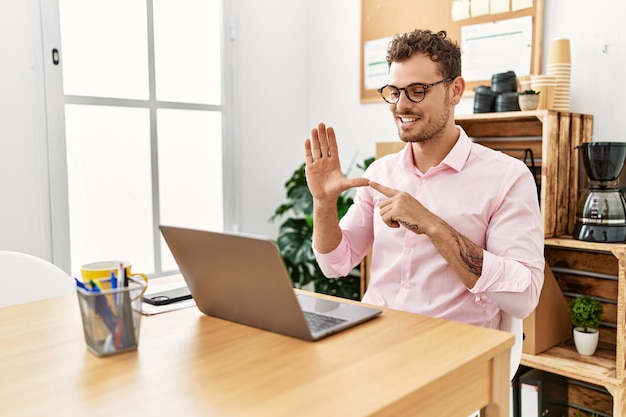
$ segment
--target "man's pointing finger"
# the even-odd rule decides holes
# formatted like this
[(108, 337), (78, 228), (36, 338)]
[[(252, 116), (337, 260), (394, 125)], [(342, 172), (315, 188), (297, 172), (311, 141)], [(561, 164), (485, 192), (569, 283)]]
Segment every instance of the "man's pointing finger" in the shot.
[(391, 197), (397, 194), (398, 192), (397, 190), (387, 187), (373, 181), (369, 181), (369, 186), (380, 192), (386, 196), (387, 197)]

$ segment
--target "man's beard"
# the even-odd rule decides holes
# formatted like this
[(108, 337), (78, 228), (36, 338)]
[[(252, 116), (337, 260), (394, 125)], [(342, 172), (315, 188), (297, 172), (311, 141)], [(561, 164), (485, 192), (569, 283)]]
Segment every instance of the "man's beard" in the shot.
[(435, 141), (440, 138), (450, 117), (451, 111), (450, 106), (444, 106), (444, 110), (438, 117), (433, 119), (429, 124), (424, 126), (422, 130), (416, 133), (412, 134), (408, 132), (403, 132), (399, 126), (398, 129), (398, 135), (403, 142), (420, 142)]

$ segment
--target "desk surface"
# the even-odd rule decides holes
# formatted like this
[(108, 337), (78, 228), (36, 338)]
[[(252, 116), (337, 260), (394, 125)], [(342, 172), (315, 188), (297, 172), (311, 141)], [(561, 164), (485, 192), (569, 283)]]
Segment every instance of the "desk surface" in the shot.
[(486, 408), (488, 416), (508, 416), (509, 382), (509, 350), (514, 336), (503, 332), (386, 309), (379, 318), (317, 342), (307, 342), (206, 316), (194, 307), (153, 316), (142, 316), (139, 350), (103, 358), (96, 357), (86, 349), (76, 296), (67, 296), (0, 309), (0, 402), (3, 414), (14, 416), (105, 416), (134, 415), (157, 416), (352, 416), (465, 416), (490, 403), (500, 404)]

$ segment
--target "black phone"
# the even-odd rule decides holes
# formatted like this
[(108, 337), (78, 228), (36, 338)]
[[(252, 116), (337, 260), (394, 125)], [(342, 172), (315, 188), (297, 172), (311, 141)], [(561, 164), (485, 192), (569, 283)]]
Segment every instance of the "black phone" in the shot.
[(160, 306), (161, 305), (165, 305), (185, 300), (191, 299), (192, 297), (188, 287), (183, 287), (167, 290), (146, 295), (143, 296), (143, 301), (147, 303)]

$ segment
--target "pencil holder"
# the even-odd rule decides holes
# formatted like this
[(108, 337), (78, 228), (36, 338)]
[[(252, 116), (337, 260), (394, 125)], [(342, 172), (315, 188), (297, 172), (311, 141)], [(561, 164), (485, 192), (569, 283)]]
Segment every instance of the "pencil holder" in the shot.
[(145, 282), (129, 278), (128, 285), (118, 288), (91, 291), (77, 286), (77, 293), (82, 320), (85, 339), (88, 349), (97, 356), (106, 356), (127, 351), (136, 350), (139, 342), (142, 296), (146, 286)]

